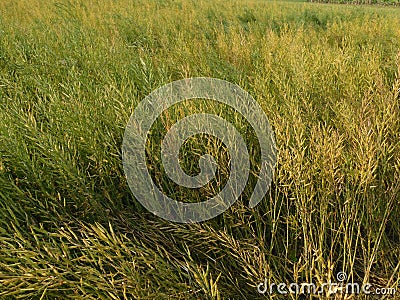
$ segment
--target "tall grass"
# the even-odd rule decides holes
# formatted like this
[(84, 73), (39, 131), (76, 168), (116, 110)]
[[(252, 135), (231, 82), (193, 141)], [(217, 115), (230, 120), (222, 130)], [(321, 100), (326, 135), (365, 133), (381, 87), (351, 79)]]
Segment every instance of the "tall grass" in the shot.
[[(349, 282), (369, 282), (375, 286), (397, 287), (400, 282), (400, 197), (400, 55), (400, 19), (398, 9), (371, 7), (349, 7), (295, 2), (160, 0), (155, 1), (5, 0), (0, 3), (0, 291), (2, 297), (118, 299), (262, 299), (256, 288), (266, 277), (269, 282), (334, 282), (336, 273), (345, 270)], [(275, 132), (279, 154), (273, 185), (267, 197), (253, 210), (246, 206), (257, 176), (258, 143), (248, 123), (234, 111), (212, 102), (188, 101), (165, 112), (154, 126), (147, 147), (150, 172), (161, 188), (180, 201), (200, 201), (220, 191), (229, 176), (226, 166), (229, 156), (217, 140), (203, 135), (188, 141), (182, 163), (188, 173), (198, 173), (197, 158), (205, 152), (213, 153), (221, 163), (216, 180), (202, 190), (189, 191), (173, 185), (164, 174), (160, 161), (159, 142), (168, 127), (185, 115), (200, 111), (220, 114), (237, 126), (249, 147), (252, 158), (252, 175), (240, 200), (221, 216), (203, 223), (190, 225), (169, 223), (150, 214), (132, 197), (123, 174), (120, 148), (125, 126), (135, 106), (152, 90), (174, 80), (196, 76), (216, 77), (236, 83), (252, 94), (264, 109)]]

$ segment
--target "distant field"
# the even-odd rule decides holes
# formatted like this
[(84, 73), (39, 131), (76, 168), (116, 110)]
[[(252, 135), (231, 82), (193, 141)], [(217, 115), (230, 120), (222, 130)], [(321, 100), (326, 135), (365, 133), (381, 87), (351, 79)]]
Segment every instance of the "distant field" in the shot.
[[(352, 6), (301, 2), (194, 0), (118, 1), (48, 0), (2, 0), (0, 8), (0, 298), (65, 299), (263, 299), (256, 287), (266, 279), (269, 283), (336, 282), (337, 272), (346, 272), (348, 282), (369, 283), (374, 287), (398, 287), (400, 281), (400, 8), (375, 6)], [(200, 111), (218, 114), (237, 126), (251, 151), (251, 175), (241, 199), (220, 217), (198, 224), (175, 224), (160, 219), (143, 208), (132, 196), (123, 173), (121, 147), (125, 126), (136, 105), (153, 90), (174, 80), (196, 76), (220, 78), (239, 85), (253, 96), (263, 108), (275, 133), (279, 155), (273, 185), (264, 200), (252, 210), (247, 205), (258, 175), (259, 145), (248, 124), (232, 109), (215, 103), (198, 100), (188, 101), (165, 112), (155, 124), (147, 145), (148, 165), (155, 182), (177, 200), (201, 201), (220, 191), (229, 176), (228, 168), (221, 166), (212, 184), (200, 190), (185, 190), (171, 184), (161, 167), (159, 142), (168, 127), (185, 115)], [(211, 153), (229, 162), (229, 155), (216, 139), (200, 137), (189, 142), (182, 163), (189, 174), (199, 172), (197, 163), (200, 153)], [(296, 299), (294, 294), (281, 297)]]

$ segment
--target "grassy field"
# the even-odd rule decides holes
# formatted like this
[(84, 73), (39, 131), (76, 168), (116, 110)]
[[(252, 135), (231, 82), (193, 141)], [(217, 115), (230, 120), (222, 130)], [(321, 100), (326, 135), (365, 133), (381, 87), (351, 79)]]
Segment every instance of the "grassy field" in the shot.
[[(400, 280), (400, 8), (335, 5), (297, 2), (194, 0), (120, 0), (58, 0), (2, 0), (0, 8), (0, 298), (67, 299), (263, 299), (256, 287), (266, 279), (269, 283), (312, 282), (319, 284), (336, 280), (337, 272), (347, 272), (347, 282), (370, 283), (375, 287), (398, 287)], [(171, 125), (185, 115), (200, 111), (219, 114), (237, 126), (251, 151), (252, 174), (242, 196), (228, 211), (212, 220), (197, 224), (178, 224), (165, 221), (148, 212), (132, 196), (123, 173), (121, 147), (125, 126), (136, 105), (154, 89), (174, 80), (196, 76), (220, 78), (239, 85), (253, 96), (263, 108), (275, 133), (279, 155), (273, 185), (264, 200), (252, 210), (247, 205), (258, 174), (259, 145), (248, 124), (233, 110), (213, 102), (188, 101), (166, 111), (155, 124), (147, 145), (148, 165), (154, 180), (173, 197), (179, 200), (201, 201), (220, 190), (230, 175), (225, 165), (220, 166), (217, 178), (202, 190), (185, 190), (169, 182), (160, 165), (159, 140)], [(198, 154), (206, 152), (216, 155), (222, 163), (230, 158), (218, 140), (205, 136), (189, 141), (182, 164), (187, 171), (196, 175)], [(291, 293), (282, 298), (304, 299)]]

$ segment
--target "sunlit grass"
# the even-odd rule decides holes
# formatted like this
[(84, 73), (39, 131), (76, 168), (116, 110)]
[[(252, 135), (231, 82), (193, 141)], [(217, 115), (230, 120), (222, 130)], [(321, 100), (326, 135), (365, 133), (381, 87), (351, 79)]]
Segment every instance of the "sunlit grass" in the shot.
[[(335, 282), (337, 271), (345, 271), (351, 281), (395, 288), (400, 282), (400, 203), (399, 198), (400, 184), (400, 11), (393, 8), (327, 5), (295, 2), (245, 1), (83, 1), (79, 0), (59, 1), (0, 1), (0, 296), (60, 298), (217, 299), (255, 299), (259, 296), (256, 286), (266, 278), (271, 282)], [(148, 146), (149, 170), (161, 187), (181, 201), (201, 201), (219, 191), (229, 175), (228, 168), (221, 167), (216, 180), (204, 189), (190, 191), (174, 186), (161, 171), (158, 140), (168, 127), (187, 114), (203, 111), (217, 113), (234, 123), (243, 134), (252, 156), (252, 173), (242, 198), (221, 216), (202, 224), (183, 225), (166, 222), (148, 212), (134, 199), (127, 185), (122, 169), (121, 146), (124, 129), (134, 108), (152, 90), (174, 80), (196, 76), (216, 77), (236, 83), (249, 92), (262, 106), (274, 130), (279, 154), (275, 178), (268, 196), (253, 210), (247, 204), (256, 180), (259, 146), (249, 124), (234, 111), (215, 103), (185, 102), (165, 112), (155, 125)], [(208, 150), (225, 163), (229, 157), (215, 140), (196, 138), (185, 146), (193, 151), (181, 160), (188, 173), (198, 172), (197, 156)]]

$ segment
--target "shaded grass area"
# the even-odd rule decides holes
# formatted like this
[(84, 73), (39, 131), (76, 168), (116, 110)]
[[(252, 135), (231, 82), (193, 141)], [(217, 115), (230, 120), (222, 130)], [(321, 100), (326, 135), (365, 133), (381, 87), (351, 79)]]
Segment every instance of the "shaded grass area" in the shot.
[[(60, 1), (23, 0), (0, 2), (0, 293), (1, 297), (124, 299), (263, 299), (255, 287), (266, 278), (270, 282), (336, 282), (336, 272), (346, 271), (350, 282), (369, 282), (375, 286), (396, 287), (400, 281), (399, 245), (400, 113), (400, 17), (398, 10), (374, 7), (348, 7), (291, 2), (237, 1), (93, 1), (89, 3), (80, 0)], [(123, 174), (120, 148), (125, 126), (135, 106), (152, 90), (174, 80), (196, 76), (216, 77), (236, 83), (249, 92), (263, 107), (275, 132), (279, 154), (273, 186), (265, 199), (254, 210), (246, 207), (257, 178), (259, 152), (258, 143), (247, 122), (234, 111), (214, 103), (186, 102), (167, 110), (154, 125), (148, 144), (148, 164), (155, 182), (178, 200), (201, 201), (219, 191), (230, 174), (223, 163), (213, 184), (198, 191), (188, 191), (172, 185), (160, 166), (159, 141), (172, 124), (186, 115), (200, 111), (219, 114), (234, 124), (243, 135), (252, 155), (250, 179), (241, 199), (222, 215), (205, 223), (188, 225), (165, 222), (148, 212), (132, 197)], [(198, 137), (186, 145), (191, 152), (181, 158), (188, 174), (198, 172), (197, 158), (207, 150), (222, 162), (229, 161), (229, 155), (214, 138)]]

